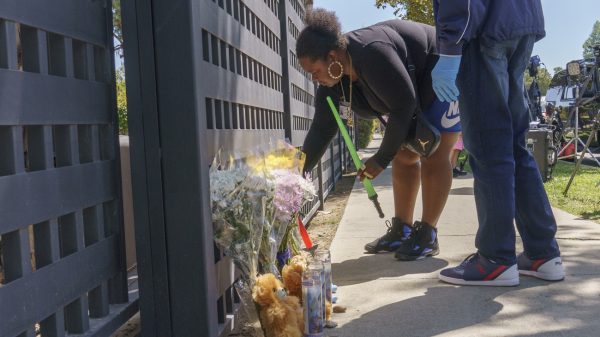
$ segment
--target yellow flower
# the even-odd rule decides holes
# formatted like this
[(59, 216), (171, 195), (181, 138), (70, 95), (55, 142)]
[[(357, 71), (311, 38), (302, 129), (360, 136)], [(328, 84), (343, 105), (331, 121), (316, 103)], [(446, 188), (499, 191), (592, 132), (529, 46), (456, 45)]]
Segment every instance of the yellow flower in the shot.
[(256, 174), (261, 172), (266, 173), (276, 169), (294, 169), (300, 172), (304, 164), (305, 157), (304, 153), (297, 149), (288, 145), (285, 147), (276, 149), (263, 156), (250, 156), (245, 159), (247, 164)]

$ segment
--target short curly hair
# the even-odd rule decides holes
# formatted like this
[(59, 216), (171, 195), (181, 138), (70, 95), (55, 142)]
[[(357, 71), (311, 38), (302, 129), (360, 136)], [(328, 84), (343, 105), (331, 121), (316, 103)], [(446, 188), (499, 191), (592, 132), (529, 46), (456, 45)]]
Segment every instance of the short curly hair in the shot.
[(296, 47), (297, 58), (308, 57), (313, 60), (321, 59), (325, 59), (328, 53), (332, 50), (345, 50), (347, 45), (347, 40), (342, 33), (340, 23), (335, 13), (321, 8), (316, 8), (306, 13), (305, 21), (306, 25), (297, 38)]

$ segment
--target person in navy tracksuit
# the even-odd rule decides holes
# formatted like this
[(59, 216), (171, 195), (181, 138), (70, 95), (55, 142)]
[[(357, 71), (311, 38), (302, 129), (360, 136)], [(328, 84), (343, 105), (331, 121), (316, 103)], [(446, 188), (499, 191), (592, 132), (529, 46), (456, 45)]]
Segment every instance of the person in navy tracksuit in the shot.
[[(474, 178), (474, 191), (479, 224), (476, 240), (477, 252), (464, 260), (459, 266), (442, 270), (439, 276), (441, 280), (454, 284), (508, 286), (519, 285), (519, 273), (557, 282), (565, 277), (558, 245), (555, 238), (556, 224), (535, 160), (525, 147), (525, 137), (529, 127), (528, 110), (523, 94), (525, 69), (529, 61), (534, 43), (545, 36), (543, 11), (540, 0), (433, 0), (440, 57), (432, 72), (433, 89), (441, 101), (459, 100), (464, 144), (468, 151)], [(524, 252), (516, 256), (514, 221), (524, 243)]]

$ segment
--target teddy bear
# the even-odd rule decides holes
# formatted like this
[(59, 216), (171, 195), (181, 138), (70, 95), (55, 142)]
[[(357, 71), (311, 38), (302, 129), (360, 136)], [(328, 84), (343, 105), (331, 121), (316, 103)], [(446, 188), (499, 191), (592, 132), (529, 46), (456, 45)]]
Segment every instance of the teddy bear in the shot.
[(307, 262), (306, 258), (302, 255), (296, 255), (289, 260), (288, 264), (285, 265), (282, 270), (282, 275), (283, 283), (288, 291), (289, 295), (297, 297), (302, 304), (302, 275), (304, 271), (307, 267)]
[[(282, 272), (282, 278), (289, 295), (297, 297), (302, 305), (302, 275), (308, 265), (307, 256), (300, 254), (293, 257), (289, 260), (288, 264), (283, 267)], [(330, 301), (326, 301), (326, 321), (330, 321), (332, 312), (332, 304)]]
[(268, 273), (258, 277), (252, 291), (252, 298), (260, 307), (260, 318), (267, 337), (302, 337), (304, 324), (303, 319), (303, 312), (297, 297), (292, 296), (288, 296), (286, 291), (281, 281), (274, 274)]

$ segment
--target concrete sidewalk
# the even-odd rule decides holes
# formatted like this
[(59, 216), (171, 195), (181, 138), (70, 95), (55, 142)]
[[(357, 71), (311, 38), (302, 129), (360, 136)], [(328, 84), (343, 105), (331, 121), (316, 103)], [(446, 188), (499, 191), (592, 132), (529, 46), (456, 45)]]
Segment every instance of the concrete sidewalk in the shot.
[[(520, 286), (504, 288), (488, 287), (460, 287), (441, 283), (437, 277), (442, 268), (458, 264), (468, 255), (475, 252), (474, 244), (477, 222), (471, 178), (454, 180), (450, 196), (439, 224), (440, 256), (410, 263), (396, 261), (391, 253), (372, 255), (362, 253), (364, 244), (383, 234), (386, 228), (383, 220), (379, 219), (361, 184), (357, 181), (349, 198), (347, 206), (331, 248), (333, 263), (333, 281), (339, 286), (337, 303), (348, 307), (347, 313), (333, 315), (339, 324), (338, 328), (325, 331), (329, 337), (411, 336), (600, 336), (600, 225), (593, 222), (582, 220), (555, 208), (555, 212), (559, 225), (558, 238), (568, 278), (564, 282), (552, 283), (522, 276)], [(393, 215), (393, 205), (390, 169), (373, 181), (387, 219)], [(375, 139), (362, 155), (369, 156), (378, 148), (380, 139)], [(420, 218), (421, 206), (420, 199), (415, 210), (416, 219)]]

